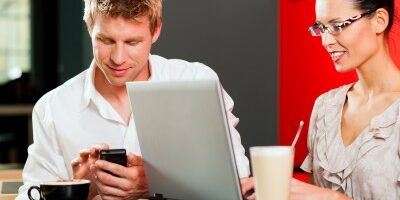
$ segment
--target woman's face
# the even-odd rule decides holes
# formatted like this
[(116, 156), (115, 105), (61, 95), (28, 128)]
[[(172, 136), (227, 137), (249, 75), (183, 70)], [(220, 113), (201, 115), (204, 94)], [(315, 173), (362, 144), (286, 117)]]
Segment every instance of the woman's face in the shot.
[[(372, 26), (369, 17), (365, 16), (343, 28), (342, 32), (333, 35), (325, 31), (321, 36), (322, 44), (330, 55), (335, 67), (338, 72), (347, 72), (361, 66), (372, 57), (378, 48), (378, 43), (377, 36)], [(341, 22), (365, 12), (355, 8), (353, 4), (352, 0), (316, 0), (316, 23), (324, 25)]]

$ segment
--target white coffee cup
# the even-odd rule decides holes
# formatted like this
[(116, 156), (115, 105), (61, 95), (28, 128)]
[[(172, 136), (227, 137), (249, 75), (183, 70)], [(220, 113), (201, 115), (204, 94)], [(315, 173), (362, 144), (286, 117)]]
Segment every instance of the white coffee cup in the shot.
[(290, 193), (290, 188), (291, 180), (293, 172), (294, 150), (291, 146), (260, 146), (256, 147), (250, 147), (250, 151), (252, 167), (255, 185), (255, 189), (257, 200), (288, 200)]

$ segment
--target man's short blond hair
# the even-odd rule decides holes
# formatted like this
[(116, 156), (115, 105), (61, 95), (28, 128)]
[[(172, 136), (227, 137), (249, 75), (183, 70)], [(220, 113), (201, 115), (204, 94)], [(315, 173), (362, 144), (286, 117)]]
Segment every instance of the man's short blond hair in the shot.
[(148, 16), (150, 24), (150, 30), (153, 34), (156, 28), (156, 27), (160, 25), (162, 21), (162, 0), (84, 0), (85, 4), (84, 15), (83, 19), (86, 23), (89, 30), (93, 29), (94, 22), (97, 15), (101, 15), (115, 17), (122, 17), (126, 19), (130, 19), (134, 20), (139, 17)]

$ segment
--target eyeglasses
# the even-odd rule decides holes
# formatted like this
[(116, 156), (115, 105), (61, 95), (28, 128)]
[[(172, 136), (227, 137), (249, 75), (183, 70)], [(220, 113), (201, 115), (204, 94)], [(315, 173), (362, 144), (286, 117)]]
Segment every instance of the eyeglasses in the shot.
[(331, 34), (334, 35), (338, 34), (338, 33), (342, 32), (343, 29), (351, 24), (356, 21), (367, 15), (369, 15), (376, 11), (373, 10), (371, 10), (366, 12), (352, 17), (342, 22), (335, 23), (331, 23), (326, 25), (317, 23), (313, 24), (308, 30), (312, 36), (321, 36), (326, 31)]

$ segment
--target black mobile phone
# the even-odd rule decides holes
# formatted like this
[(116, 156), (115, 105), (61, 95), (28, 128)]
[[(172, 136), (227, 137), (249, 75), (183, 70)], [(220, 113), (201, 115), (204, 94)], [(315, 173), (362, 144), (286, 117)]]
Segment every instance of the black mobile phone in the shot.
[(121, 165), (126, 167), (127, 165), (127, 159), (126, 150), (124, 149), (109, 149), (107, 150), (100, 150), (99, 154), (100, 159), (104, 160)]

